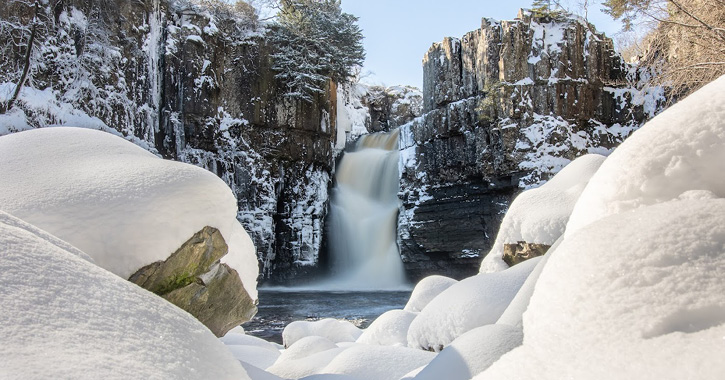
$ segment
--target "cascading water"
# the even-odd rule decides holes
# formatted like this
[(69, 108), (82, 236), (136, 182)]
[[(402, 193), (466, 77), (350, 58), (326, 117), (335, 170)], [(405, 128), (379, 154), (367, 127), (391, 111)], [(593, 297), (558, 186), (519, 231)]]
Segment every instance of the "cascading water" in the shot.
[(397, 195), (399, 189), (398, 146), (398, 130), (394, 132), (361, 136), (354, 151), (345, 153), (339, 164), (336, 174), (336, 185), (332, 192), (328, 233), (329, 238), (330, 258), (334, 275), (333, 286), (338, 289), (396, 289), (406, 286), (405, 273), (396, 242), (396, 230), (399, 201)]

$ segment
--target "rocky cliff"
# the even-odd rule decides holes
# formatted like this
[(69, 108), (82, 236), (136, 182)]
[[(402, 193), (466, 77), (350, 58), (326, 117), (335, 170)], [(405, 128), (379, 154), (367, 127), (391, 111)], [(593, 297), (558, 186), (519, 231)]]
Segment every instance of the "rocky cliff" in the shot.
[[(242, 9), (211, 2), (205, 8), (183, 0), (101, 1), (70, 0), (50, 2), (41, 7), (36, 19), (41, 27), (33, 50), (31, 75), (16, 107), (4, 116), (13, 122), (0, 127), (0, 134), (31, 128), (63, 124), (101, 129), (121, 135), (164, 157), (196, 164), (216, 173), (232, 188), (239, 202), (239, 218), (256, 243), (262, 276), (282, 281), (315, 269), (318, 261), (330, 181), (337, 149), (344, 146), (344, 133), (339, 145), (336, 126), (337, 88), (331, 81), (326, 92), (307, 102), (284, 97), (284, 84), (277, 81), (271, 67), (271, 50), (262, 27)], [(20, 42), (29, 35), (34, 14), (33, 7), (18, 1), (0, 9), (0, 34), (16, 26), (15, 36)], [(0, 93), (9, 94), (19, 78), (26, 47), (20, 44), (2, 46), (6, 58), (0, 68)]]
[(639, 91), (634, 84), (637, 80), (637, 70), (625, 64), (614, 50), (612, 41), (581, 19), (534, 17), (522, 10), (517, 19), (510, 21), (482, 20), (481, 28), (466, 34), (463, 38), (447, 38), (431, 47), (424, 57), (424, 115), (401, 128), (401, 207), (399, 216), (398, 243), (407, 269), (414, 278), (434, 272), (459, 277), (477, 272), (480, 259), (491, 247), (502, 218), (514, 196), (522, 189), (539, 185), (576, 157), (589, 152), (607, 153), (656, 112), (658, 105), (656, 90)]

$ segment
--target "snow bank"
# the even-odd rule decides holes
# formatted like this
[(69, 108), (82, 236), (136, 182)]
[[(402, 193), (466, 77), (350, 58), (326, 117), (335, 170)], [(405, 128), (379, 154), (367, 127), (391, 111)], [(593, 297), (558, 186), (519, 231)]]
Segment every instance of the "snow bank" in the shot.
[(513, 326), (522, 329), (523, 327), (523, 314), (527, 309), (541, 273), (549, 259), (553, 254), (558, 245), (563, 239), (561, 237), (550, 249), (548, 253), (543, 256), (530, 274), (509, 305), (496, 323)]
[(257, 261), (253, 244), (236, 219), (237, 202), (227, 185), (212, 173), (188, 164), (163, 160), (119, 137), (99, 131), (75, 128), (43, 128), (0, 136), (0, 208), (61, 238), (89, 254), (98, 265), (126, 279), (138, 269), (155, 261), (164, 260), (194, 234), (207, 225), (219, 229), (229, 246), (229, 253), (221, 260), (238, 272), (248, 294), (256, 300)]
[(260, 369), (264, 369), (272, 365), (280, 357), (280, 352), (277, 346), (260, 338), (244, 334), (242, 329), (239, 327), (232, 330), (220, 339), (226, 346), (237, 360), (254, 366)]
[(283, 341), (285, 347), (289, 347), (302, 338), (309, 336), (317, 336), (324, 337), (335, 343), (342, 342), (355, 342), (363, 332), (350, 322), (342, 320), (338, 320), (330, 318), (326, 318), (318, 321), (295, 321), (287, 325), (283, 331)]
[(567, 235), (603, 217), (676, 198), (687, 189), (708, 190), (720, 197), (725, 197), (725, 125), (725, 75), (694, 93), (658, 115), (630, 137), (615, 150), (591, 179), (575, 208), (567, 227)]
[(324, 368), (338, 355), (348, 348), (337, 347), (328, 350), (320, 351), (302, 358), (296, 359), (278, 360), (272, 366), (267, 368), (268, 372), (286, 379), (297, 379), (321, 373)]
[(539, 280), (524, 319), (525, 343), (490, 368), (480, 379), (550, 379), (573, 378), (600, 379), (623, 378), (652, 379), (720, 379), (725, 370), (722, 354), (725, 350), (725, 257), (725, 199), (672, 200), (671, 201), (610, 216), (588, 225), (567, 236), (549, 260)]
[(433, 299), (452, 285), (458, 282), (457, 280), (443, 276), (437, 275), (433, 275), (424, 278), (417, 283), (407, 303), (404, 308), (404, 310), (412, 312), (420, 312)]
[(405, 347), (379, 346), (356, 344), (337, 355), (320, 373), (341, 374), (361, 379), (390, 380), (397, 380), (409, 372), (430, 362), (436, 355), (430, 352)]
[(525, 191), (515, 198), (503, 220), (493, 247), (483, 260), (481, 264), (481, 273), (497, 272), (509, 267), (502, 259), (504, 244), (512, 244), (522, 241), (529, 243), (552, 245), (564, 232), (566, 225), (578, 199), (588, 182), (604, 161), (606, 157), (596, 154), (589, 154), (578, 158), (565, 167), (549, 181), (540, 187)]
[(77, 250), (66, 250), (55, 238), (5, 213), (0, 212), (0, 299), (3, 311), (0, 316), (0, 377), (29, 379), (52, 378), (123, 379), (131, 375), (137, 378), (188, 378), (249, 379), (244, 370), (212, 333), (192, 316), (164, 300), (79, 257)]
[(540, 259), (540, 257), (528, 260), (511, 268), (501, 272), (481, 274), (465, 279), (453, 285), (441, 293), (424, 308), (416, 319), (412, 322), (408, 331), (408, 345), (412, 347), (439, 351), (464, 333), (478, 327), (495, 323), (500, 317)]
[(377, 345), (382, 345), (401, 346), (405, 347), (408, 345), (407, 334), (409, 327), (413, 320), (417, 317), (418, 313), (415, 313), (403, 310), (391, 310), (377, 317), (356, 341), (359, 343)]
[(438, 354), (414, 379), (419, 380), (467, 380), (486, 369), (503, 355), (522, 343), (523, 335), (521, 329), (510, 326), (493, 324), (476, 328), (460, 336)]
[(319, 352), (327, 351), (339, 347), (333, 342), (326, 338), (318, 336), (308, 336), (297, 341), (288, 348), (282, 352), (282, 354), (278, 360), (280, 362), (285, 361), (302, 359)]

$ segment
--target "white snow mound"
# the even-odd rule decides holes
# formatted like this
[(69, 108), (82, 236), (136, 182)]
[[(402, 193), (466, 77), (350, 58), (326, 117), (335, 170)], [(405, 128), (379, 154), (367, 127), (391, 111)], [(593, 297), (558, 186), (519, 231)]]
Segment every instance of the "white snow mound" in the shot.
[(725, 76), (722, 76), (661, 113), (635, 132), (612, 153), (593, 177), (577, 203), (567, 227), (567, 236), (586, 225), (606, 216), (673, 199), (688, 190), (707, 190), (719, 197), (725, 197), (725, 89)]
[(610, 216), (590, 224), (567, 236), (550, 258), (541, 275), (524, 318), (525, 344), (505, 356), (481, 375), (480, 379), (613, 379), (721, 379), (725, 369), (722, 354), (725, 350), (725, 205), (725, 199), (705, 200), (675, 200)]
[(367, 329), (365, 329), (361, 336), (357, 339), (357, 343), (361, 343), (373, 345), (382, 345), (399, 346), (408, 347), (407, 334), (409, 327), (413, 320), (417, 317), (418, 313), (415, 313), (403, 310), (391, 310), (384, 313), (374, 320)]
[(320, 373), (339, 374), (348, 375), (360, 379), (391, 380), (397, 380), (411, 371), (428, 363), (437, 355), (435, 353), (404, 347), (355, 344), (337, 355)]
[(550, 180), (540, 187), (524, 191), (514, 199), (502, 222), (495, 242), (490, 252), (486, 255), (481, 264), (480, 273), (498, 272), (509, 267), (502, 259), (504, 244), (514, 244), (520, 241), (531, 243), (551, 245), (564, 233), (568, 221), (578, 199), (590, 179), (606, 159), (603, 155), (590, 154), (579, 157), (565, 167)]
[(408, 331), (408, 346), (416, 348), (441, 350), (455, 339), (464, 333), (478, 327), (495, 323), (500, 317), (541, 258), (537, 257), (526, 261), (501, 272), (479, 274), (463, 280), (453, 285), (441, 293), (426, 306), (411, 324)]
[(326, 318), (318, 321), (294, 321), (287, 325), (283, 331), (283, 341), (285, 347), (289, 347), (302, 338), (310, 336), (318, 336), (326, 338), (334, 343), (343, 342), (355, 342), (363, 332), (350, 322), (343, 320), (338, 320), (330, 318)]
[(153, 262), (164, 260), (194, 234), (207, 225), (220, 230), (229, 247), (229, 253), (221, 259), (238, 272), (246, 290), (253, 299), (257, 299), (256, 282), (258, 267), (254, 245), (236, 218), (237, 206), (235, 198), (228, 186), (212, 173), (189, 164), (163, 160), (119, 137), (95, 130), (62, 127), (35, 129), (0, 137), (0, 208), (70, 243), (91, 256), (96, 264), (126, 279), (138, 269)]
[(433, 275), (424, 278), (417, 283), (407, 303), (404, 308), (404, 310), (412, 312), (420, 312), (433, 299), (450, 286), (458, 282), (457, 280), (448, 277), (437, 275)]
[(249, 379), (245, 371), (224, 346), (208, 329), (189, 314), (151, 293), (79, 257), (77, 250), (65, 250), (57, 239), (5, 213), (0, 212), (0, 300), (2, 307), (0, 318), (0, 378), (45, 379), (54, 378), (93, 379), (124, 379), (130, 377), (149, 379), (183, 378), (188, 379), (216, 378), (221, 379)]

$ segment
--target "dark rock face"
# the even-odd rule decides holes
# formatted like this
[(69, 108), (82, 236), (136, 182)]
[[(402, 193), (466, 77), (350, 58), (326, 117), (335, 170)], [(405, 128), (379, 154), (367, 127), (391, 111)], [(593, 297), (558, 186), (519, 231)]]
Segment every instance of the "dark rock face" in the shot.
[(533, 18), (522, 11), (517, 20), (496, 22), (484, 19), (480, 29), (466, 34), (462, 39), (448, 38), (432, 46), (424, 58), (424, 115), (401, 127), (401, 209), (399, 219), (398, 241), (403, 259), (413, 279), (440, 272), (457, 278), (476, 273), (481, 259), (491, 247), (504, 214), (513, 198), (520, 190), (536, 185), (549, 178), (574, 158), (589, 152), (604, 153), (612, 149), (643, 123), (650, 110), (644, 100), (632, 101), (639, 93), (631, 83), (635, 72), (623, 63), (613, 49), (612, 41), (580, 21), (568, 19), (556, 21)]
[(215, 228), (207, 226), (193, 236), (166, 260), (145, 266), (129, 277), (129, 281), (157, 294), (190, 313), (209, 328), (216, 336), (223, 336), (231, 329), (251, 319), (257, 312), (256, 304), (247, 293), (236, 271), (221, 263), (220, 259), (228, 253), (228, 247), (220, 232)]
[(365, 128), (371, 132), (388, 132), (400, 126), (410, 122), (422, 114), (423, 97), (419, 89), (408, 86), (397, 86), (385, 88), (378, 86), (370, 86), (366, 95), (361, 100), (366, 103), (369, 109), (370, 119)]

